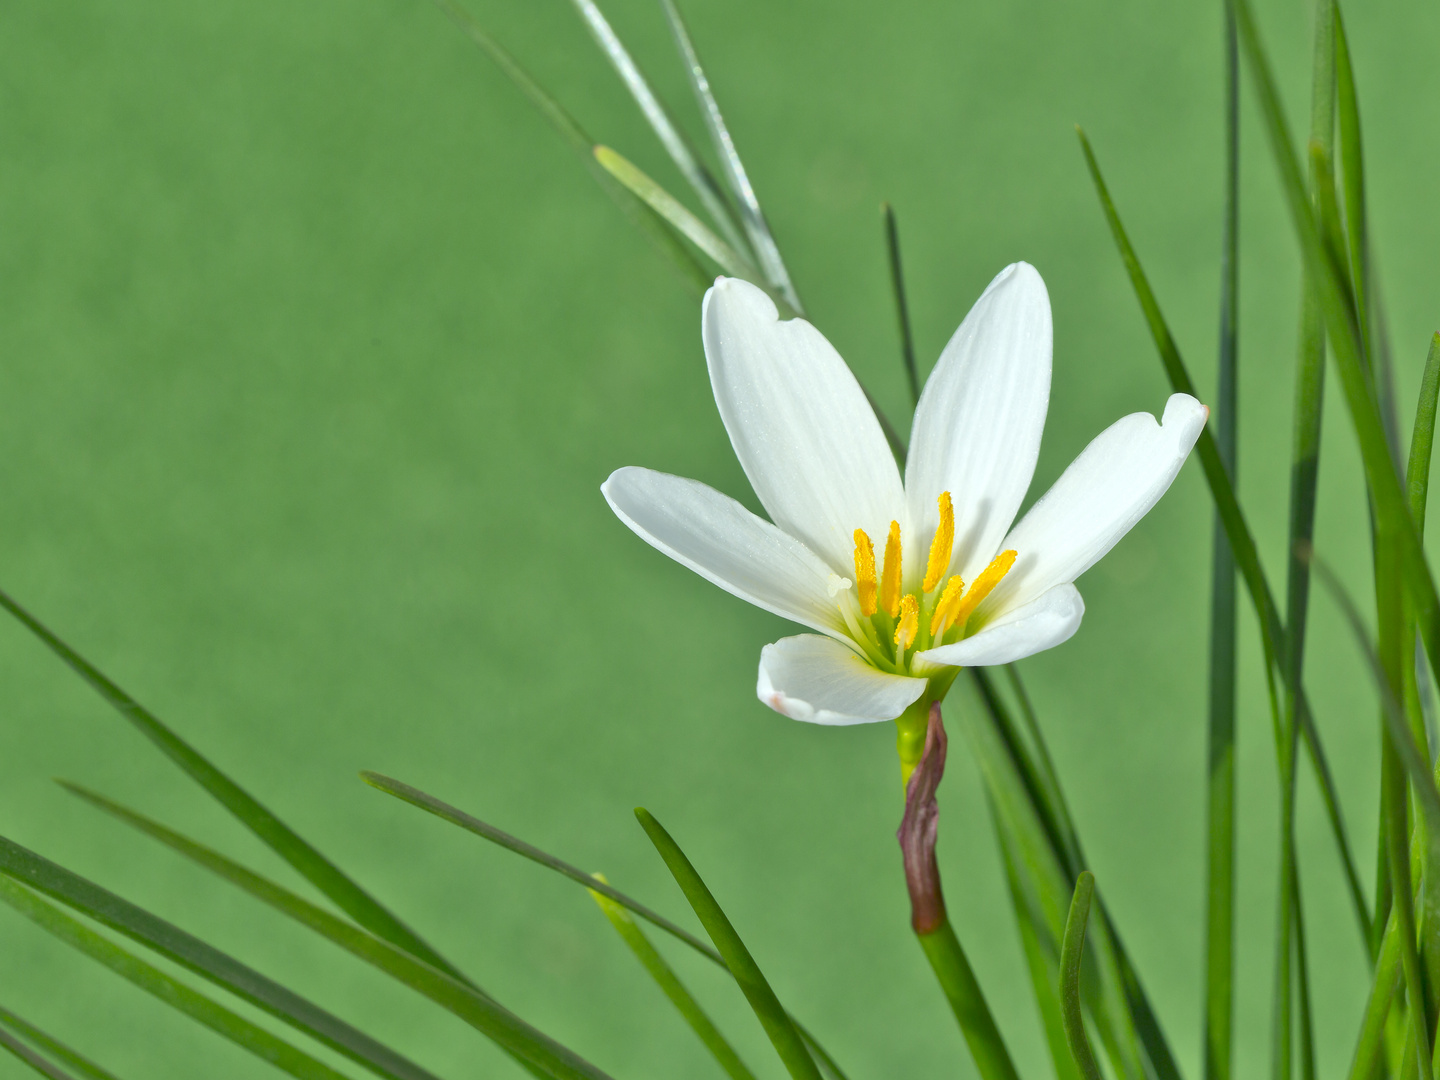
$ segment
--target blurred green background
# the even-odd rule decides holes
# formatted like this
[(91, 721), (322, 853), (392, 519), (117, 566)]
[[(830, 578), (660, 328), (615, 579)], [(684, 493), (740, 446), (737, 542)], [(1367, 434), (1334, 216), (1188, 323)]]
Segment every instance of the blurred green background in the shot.
[[(974, 1073), (912, 937), (893, 833), (900, 811), (892, 728), (817, 729), (778, 718), (753, 698), (757, 649), (791, 628), (708, 585), (640, 543), (609, 514), (597, 486), (613, 467), (639, 463), (702, 479), (753, 502), (708, 396), (696, 304), (519, 94), (424, 0), (9, 1), (0, 28), (0, 583), (379, 895), (511, 1007), (621, 1078), (719, 1075), (582, 892), (361, 785), (356, 770), (374, 767), (437, 793), (687, 919), (683, 901), (630, 815), (644, 803), (684, 844), (789, 1005), (860, 1079)], [(926, 368), (992, 274), (1022, 257), (1046, 276), (1056, 316), (1055, 378), (1037, 495), (1093, 435), (1125, 411), (1160, 409), (1167, 389), (1085, 174), (1071, 125), (1083, 121), (1200, 385), (1213, 386), (1220, 213), (1221, 5), (1060, 0), (981, 4), (689, 0), (691, 27), (811, 315), (895, 415), (906, 411), (876, 207), (889, 198), (899, 211), (919, 350)], [(1193, 463), (1161, 504), (1082, 584), (1089, 615), (1071, 644), (1023, 664), (1100, 881), (1189, 1076), (1198, 1072), (1204, 691), (1210, 511)], [(63, 794), (52, 775), (96, 786), (291, 881), (291, 876), (25, 632), (0, 620), (0, 830), (232, 951), (452, 1078), (520, 1075), (470, 1030)], [(1379, 270), (1407, 414), (1435, 322), (1440, 8), (1406, 3), (1351, 11)], [(272, 1076), (272, 1072), (1, 911), (0, 1001), (128, 1076)], [(1278, 583), (1299, 280), (1272, 168), (1248, 102), (1243, 154), (1242, 494)], [(942, 796), (941, 860), (952, 914), (1027, 1077), (1049, 1075), (977, 776), (959, 740)], [(1274, 760), (1249, 611), (1243, 608), (1238, 1065), (1251, 1076), (1266, 1064), (1276, 842)], [(472, 9), (603, 139), (678, 189), (662, 155), (564, 0), (472, 0)], [(1301, 831), (1322, 1072), (1346, 1065), (1365, 984), (1360, 948), (1308, 771), (1302, 773)], [(1316, 600), (1309, 682), (1367, 876), (1373, 859), (1376, 728), (1368, 680), (1324, 597)], [(1317, 543), (1366, 597), (1366, 513), (1347, 421), (1330, 395)], [(694, 133), (701, 133), (658, 9), (647, 0), (610, 0), (611, 18)], [(1296, 120), (1304, 121), (1310, 17), (1303, 0), (1265, 0), (1259, 12)], [(780, 1074), (741, 998), (702, 962), (668, 951), (762, 1076)]]

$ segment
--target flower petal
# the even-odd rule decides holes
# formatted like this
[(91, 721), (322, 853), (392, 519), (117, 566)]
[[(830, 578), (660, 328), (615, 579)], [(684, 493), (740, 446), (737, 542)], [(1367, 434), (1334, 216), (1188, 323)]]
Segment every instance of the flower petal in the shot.
[(820, 332), (802, 318), (780, 322), (774, 303), (762, 290), (742, 280), (722, 278), (706, 293), (702, 316), (703, 340), (716, 402), (736, 453), (760, 501), (776, 525), (805, 544), (843, 574), (853, 564), (853, 530), (863, 527), (874, 541), (884, 536), (890, 521), (902, 519), (904, 500), (899, 471), (873, 411), (850, 369)]
[(926, 384), (915, 414), (905, 485), (916, 561), (906, 580), (917, 574), (939, 520), (936, 501), (942, 491), (952, 492), (955, 509), (955, 544), (951, 570), (972, 581), (999, 549), (998, 544), (1011, 525), (1033, 477), (1049, 400), (1052, 354), (1052, 324), (1048, 294), (1039, 273), (1027, 263), (1015, 263), (995, 277), (949, 341)]
[(765, 610), (810, 627), (848, 640), (836, 600), (831, 596), (832, 572), (814, 553), (731, 498), (697, 481), (634, 466), (614, 471), (601, 488), (614, 513), (642, 539), (725, 590)]
[(1059, 584), (1029, 603), (1003, 614), (969, 638), (920, 653), (915, 659), (937, 664), (967, 667), (998, 665), (1022, 659), (1060, 644), (1069, 639), (1079, 628), (1084, 612), (1084, 602), (1074, 584)]
[(1209, 410), (1190, 395), (1174, 394), (1168, 400), (1160, 424), (1148, 413), (1134, 413), (1119, 420), (1094, 439), (1005, 539), (1001, 547), (1019, 552), (1015, 566), (982, 606), (980, 612), (1000, 612), (1025, 603), (1061, 583), (1072, 582), (1108, 552), (1157, 502), (1174, 480), (1206, 422)]
[(824, 725), (849, 725), (895, 719), (926, 690), (927, 680), (880, 672), (842, 644), (827, 638), (809, 634), (785, 638), (762, 648), (756, 694), (767, 706), (792, 719)]

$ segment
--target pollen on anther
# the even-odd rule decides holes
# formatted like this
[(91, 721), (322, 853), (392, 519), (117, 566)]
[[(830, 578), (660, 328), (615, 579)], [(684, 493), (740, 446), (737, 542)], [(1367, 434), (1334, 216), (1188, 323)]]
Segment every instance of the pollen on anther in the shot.
[(926, 572), (923, 582), (922, 592), (928, 593), (939, 586), (949, 565), (953, 547), (954, 535), (954, 516), (951, 492), (945, 491), (938, 498), (940, 521), (931, 544)]
[(915, 595), (907, 593), (899, 604), (899, 616), (894, 639), (897, 650), (903, 651), (913, 643), (918, 631), (918, 620), (919, 604)]
[(1016, 550), (1006, 550), (997, 555), (975, 580), (958, 606), (953, 620), (956, 625), (963, 624), (1000, 582), (1012, 567), (1017, 557)]
[(960, 575), (954, 575), (947, 582), (933, 613), (930, 629), (931, 638), (938, 642), (954, 621), (954, 615), (963, 595), (964, 583)]
[(855, 552), (854, 561), (859, 602), (862, 616), (867, 618), (875, 614), (877, 607), (877, 581), (874, 550), (872, 541), (862, 528), (854, 531)]
[(900, 528), (897, 521), (891, 521), (884, 553), (883, 572), (880, 584), (880, 605), (892, 619), (900, 614), (902, 554)]

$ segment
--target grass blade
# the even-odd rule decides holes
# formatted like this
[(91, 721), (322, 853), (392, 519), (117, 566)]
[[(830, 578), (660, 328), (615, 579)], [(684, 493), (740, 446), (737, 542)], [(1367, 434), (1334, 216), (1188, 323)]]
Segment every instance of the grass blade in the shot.
[(63, 781), (62, 786), (87, 802), (158, 841), (450, 1011), (481, 1032), (537, 1075), (590, 1080), (603, 1080), (605, 1074), (520, 1019), (488, 995), (413, 957), (408, 953), (348, 923), (221, 854), (153, 820), (99, 794)]
[(1371, 302), (1368, 263), (1368, 226), (1365, 205), (1365, 178), (1357, 92), (1343, 20), (1337, 7), (1334, 12), (1336, 49), (1337, 112), (1340, 162), (1342, 170), (1347, 240), (1358, 314), (1367, 355), (1374, 354), (1370, 315)]
[[(131, 983), (298, 1080), (347, 1080), (342, 1074), (157, 969), (71, 917), (7, 877), (0, 875), (0, 899), (55, 937), (102, 964)], [(88, 1077), (109, 1077), (105, 1072), (88, 1071)]]
[(1412, 516), (1423, 538), (1437, 409), (1437, 398), (1440, 394), (1440, 331), (1432, 336), (1423, 373), (1412, 434), (1407, 472), (1407, 493)]
[(887, 254), (903, 358), (913, 405), (918, 405), (921, 389), (917, 368), (900, 251), (897, 219), (893, 208), (888, 201), (882, 204), (882, 216), (886, 232)]
[[(1270, 587), (1259, 561), (1258, 552), (1212, 433), (1206, 428), (1197, 441), (1196, 452), (1239, 570), (1256, 611), (1266, 656), (1266, 670), (1287, 673), (1279, 661), (1285, 654), (1286, 635)], [(1108, 192), (1087, 136), (1077, 128), (1082, 148), (1103, 209), (1174, 391), (1195, 394), (1194, 386)], [(1335, 786), (1302, 685), (1295, 690), (1298, 724), (1319, 785), (1363, 940), (1369, 952), (1371, 919), (1343, 819)]]
[(83, 1080), (119, 1080), (116, 1076), (10, 1011), (0, 1007), (0, 1026), (7, 1027), (13, 1032), (70, 1068)]
[(26, 886), (59, 901), (143, 945), (238, 996), (388, 1080), (438, 1080), (431, 1073), (291, 991), (165, 921), (7, 839), (0, 836), (0, 872)]
[[(668, 964), (655, 948), (626, 909), (601, 893), (591, 890), (591, 896), (622, 939), (726, 1073), (733, 1080), (755, 1080), (754, 1076)], [(604, 878), (597, 874), (596, 879), (603, 882)]]
[(1085, 935), (1094, 883), (1093, 874), (1086, 870), (1078, 876), (1066, 923), (1061, 953), (1059, 981), (1062, 1016), (1071, 1053), (1085, 1080), (1104, 1080), (1086, 1034), (1081, 1006), (1080, 979)]
[(820, 1073), (804, 1042), (747, 948), (691, 863), (660, 823), (645, 808), (636, 808), (636, 816), (720, 953), (793, 1080), (821, 1080)]
[(114, 708), (253, 833), (350, 916), (372, 932), (462, 981), (465, 977), (388, 910), (279, 819), (105, 675), (86, 660), (4, 592), (0, 590), (0, 604), (98, 692)]
[(53, 1080), (75, 1080), (69, 1074), (4, 1030), (0, 1028), (0, 1046), (29, 1066), (36, 1072)]
[(741, 210), (742, 222), (770, 286), (778, 290), (794, 311), (803, 315), (803, 308), (720, 110), (685, 24), (673, 0), (660, 0), (666, 15), (728, 182)]
[(671, 158), (732, 246), (742, 252), (746, 250), (746, 242), (740, 234), (730, 205), (722, 188), (701, 160), (654, 93), (645, 77), (594, 0), (572, 0), (594, 39), (623, 82), (645, 118)]
[(593, 141), (569, 112), (542, 88), (528, 73), (457, 0), (435, 0), (437, 5), (496, 65), (501, 71), (532, 103), (550, 124), (582, 159), (591, 174), (632, 224), (639, 229), (680, 275), (683, 282), (698, 296), (709, 286), (710, 278), (703, 267), (664, 221), (596, 164), (592, 155)]

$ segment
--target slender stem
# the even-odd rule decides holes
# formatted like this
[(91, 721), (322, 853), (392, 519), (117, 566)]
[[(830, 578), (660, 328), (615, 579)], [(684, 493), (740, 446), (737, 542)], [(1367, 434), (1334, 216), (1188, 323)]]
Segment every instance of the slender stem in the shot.
[(1080, 992), (1080, 978), (1085, 936), (1094, 885), (1094, 875), (1087, 870), (1082, 872), (1077, 880), (1064, 931), (1060, 961), (1060, 991), (1062, 1019), (1072, 1056), (1086, 1080), (1102, 1080), (1102, 1075), (1085, 1031)]
[(913, 404), (918, 405), (921, 389), (917, 369), (911, 324), (908, 309), (899, 242), (897, 219), (892, 205), (887, 201), (882, 204), (882, 212), (886, 233), (888, 259), (903, 357)]
[(930, 933), (916, 935), (948, 1000), (975, 1061), (976, 1068), (983, 1080), (1020, 1080), (976, 978), (960, 943), (947, 919)]

